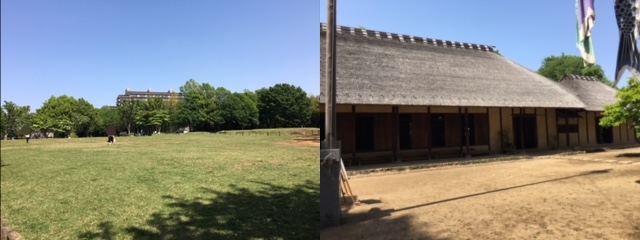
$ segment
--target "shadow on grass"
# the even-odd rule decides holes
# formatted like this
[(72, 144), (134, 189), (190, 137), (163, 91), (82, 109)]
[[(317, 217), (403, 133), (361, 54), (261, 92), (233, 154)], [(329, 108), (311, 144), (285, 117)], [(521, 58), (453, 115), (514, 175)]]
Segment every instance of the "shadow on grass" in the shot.
[(166, 200), (171, 201), (166, 206), (172, 210), (168, 213), (160, 212), (152, 214), (145, 227), (132, 227), (126, 228), (126, 232), (132, 235), (134, 239), (274, 239), (278, 238), (287, 239), (319, 239), (319, 184), (309, 181), (305, 184), (292, 187), (282, 187), (267, 183), (257, 183), (263, 186), (258, 190), (252, 190), (233, 186), (231, 191), (222, 192), (206, 188), (201, 189), (209, 196), (204, 198), (188, 199), (171, 196), (163, 196)]
[(116, 231), (115, 233), (113, 225), (112, 223), (107, 221), (108, 222), (101, 222), (98, 226), (101, 230), (97, 232), (88, 231), (79, 235), (79, 239), (93, 239), (110, 240), (115, 239)]
[(615, 157), (635, 158), (640, 158), (640, 153), (622, 153), (624, 154), (620, 154)]

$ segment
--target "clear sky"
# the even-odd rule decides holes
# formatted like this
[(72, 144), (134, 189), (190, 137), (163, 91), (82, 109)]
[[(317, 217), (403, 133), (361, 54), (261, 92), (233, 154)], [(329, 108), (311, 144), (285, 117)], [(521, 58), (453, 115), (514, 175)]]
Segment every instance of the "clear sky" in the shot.
[(66, 0), (55, 1), (41, 0), (12, 1), (1, 0), (1, 89), (0, 98), (21, 105), (30, 105), (33, 112), (50, 97), (66, 94), (78, 98), (84, 98), (96, 107), (115, 105), (117, 95), (124, 94), (125, 89), (162, 91), (177, 90), (189, 79), (238, 92), (248, 89), (252, 91), (280, 83), (287, 83), (300, 87), (310, 94), (319, 95), (319, 25), (318, 1), (282, 0), (270, 1), (254, 0), (225, 1), (205, 0), (175, 1), (138, 1), (118, 0), (100, 1)]
[[(337, 25), (352, 27), (363, 27), (367, 29), (423, 37), (496, 46), (500, 53), (511, 60), (536, 72), (540, 67), (543, 59), (552, 55), (558, 56), (562, 54), (579, 56), (580, 52), (576, 46), (576, 21), (575, 0), (545, 0), (527, 1), (491, 0), (481, 1), (469, 0), (447, 1), (425, 0), (337, 0)], [(596, 21), (593, 32), (593, 37), (596, 61), (604, 69), (606, 77), (614, 81), (619, 35), (614, 13), (613, 0), (595, 0)], [(327, 0), (320, 0), (320, 18), (322, 23), (327, 23)], [(625, 86), (630, 76), (627, 72), (617, 86)]]

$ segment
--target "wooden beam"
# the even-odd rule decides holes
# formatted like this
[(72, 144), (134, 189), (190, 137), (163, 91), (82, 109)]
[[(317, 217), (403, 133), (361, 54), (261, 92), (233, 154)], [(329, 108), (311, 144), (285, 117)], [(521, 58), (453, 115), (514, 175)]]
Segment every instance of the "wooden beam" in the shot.
[(589, 130), (589, 126), (588, 122), (589, 124), (588, 118), (589, 120), (589, 112), (587, 111), (585, 111), (585, 117), (586, 133), (587, 142), (586, 145), (588, 146), (590, 145)]
[[(463, 117), (462, 112), (462, 107), (459, 107), (459, 112), (458, 112), (460, 117), (462, 118)], [(464, 151), (463, 150), (463, 144), (460, 144), (460, 152)], [(463, 132), (464, 134), (464, 131)]]
[(469, 144), (470, 132), (468, 118), (468, 107), (465, 107), (465, 127), (464, 132), (465, 130), (466, 148), (466, 154), (468, 157), (469, 153)]
[(357, 146), (357, 138), (356, 129), (357, 121), (356, 106), (354, 105), (353, 104), (351, 110), (353, 121), (353, 132), (352, 151), (352, 159), (355, 159), (356, 152)]
[(622, 141), (622, 130), (621, 130), (622, 128), (621, 124), (619, 127), (618, 125), (619, 131), (619, 143), (623, 142)]
[(393, 135), (393, 161), (398, 161), (399, 143), (399, 108), (398, 106), (394, 106), (392, 107), (393, 117), (394, 132)]
[(566, 140), (567, 148), (570, 148), (570, 144), (568, 127), (568, 115), (567, 113), (565, 108), (565, 115), (566, 115), (565, 118), (565, 130)]
[(504, 146), (503, 137), (502, 139), (503, 127), (503, 119), (502, 121), (503, 116), (502, 111), (502, 107), (499, 108), (499, 112), (500, 120), (499, 118), (500, 126), (500, 133), (499, 131), (500, 139), (500, 149), (502, 150)]
[(545, 122), (546, 134), (547, 144), (548, 148), (551, 148), (549, 133), (548, 118), (548, 113), (547, 108), (544, 108), (545, 112), (544, 117), (545, 115)]
[(428, 144), (428, 148), (429, 160), (431, 156), (432, 144), (432, 133), (431, 110), (430, 106), (428, 106), (427, 109), (427, 120), (429, 124), (428, 126), (427, 133)]
[[(578, 142), (578, 146), (581, 147), (580, 132), (580, 118), (577, 118), (577, 134)], [(578, 112), (578, 116), (580, 116), (579, 114)]]
[(525, 147), (524, 140), (524, 127), (523, 123), (524, 117), (524, 108), (520, 108), (520, 119), (519, 123), (520, 133), (521, 146), (521, 150), (524, 151)]
[(488, 134), (487, 138), (488, 142), (488, 149), (490, 153), (491, 151), (491, 129), (490, 112), (489, 107), (487, 107), (487, 124), (489, 125), (485, 126), (488, 128)]

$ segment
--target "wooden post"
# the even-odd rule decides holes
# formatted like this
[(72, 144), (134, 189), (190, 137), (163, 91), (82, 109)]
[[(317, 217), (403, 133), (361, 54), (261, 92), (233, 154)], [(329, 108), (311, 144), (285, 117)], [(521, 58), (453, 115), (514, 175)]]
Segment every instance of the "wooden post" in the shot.
[(504, 146), (503, 137), (502, 139), (503, 127), (503, 122), (502, 107), (500, 107), (499, 110), (499, 114), (500, 120), (499, 118), (500, 126), (500, 133), (499, 131), (500, 139), (500, 148), (501, 150)]
[(587, 146), (590, 145), (589, 130), (589, 126), (588, 122), (589, 124), (588, 118), (589, 120), (589, 112), (587, 111), (585, 111), (586, 132), (587, 142)]
[(326, 63), (325, 106), (325, 138), (327, 142), (327, 147), (330, 149), (334, 149), (337, 147), (336, 142), (336, 102), (336, 88), (335, 90), (336, 82), (336, 50), (335, 46), (336, 32), (336, 4), (335, 0), (328, 0), (328, 18), (326, 40), (327, 38), (326, 57)]
[(490, 112), (490, 108), (488, 107), (486, 108), (487, 116), (487, 122), (488, 134), (487, 138), (488, 142), (488, 149), (490, 153), (491, 151), (491, 129)]
[(550, 149), (551, 147), (549, 134), (548, 117), (548, 110), (549, 109), (545, 108), (545, 116), (544, 114), (545, 120), (545, 127), (546, 133), (547, 145)]
[(427, 108), (427, 118), (429, 122), (428, 129), (427, 128), (428, 149), (429, 159), (431, 158), (432, 144), (432, 122), (431, 109), (429, 105)]
[(392, 143), (393, 149), (393, 159), (394, 161), (398, 161), (399, 143), (399, 110), (398, 106), (392, 106), (393, 120), (393, 135), (392, 133), (393, 139), (393, 145)]
[(520, 108), (520, 121), (519, 126), (521, 134), (520, 133), (521, 147), (521, 148), (523, 152), (525, 148), (524, 143), (524, 124), (523, 126), (524, 118), (524, 108)]
[(352, 130), (353, 132), (352, 151), (352, 159), (355, 159), (357, 144), (356, 123), (357, 125), (356, 116), (356, 106), (354, 105), (352, 105), (352, 109), (353, 126)]
[(568, 115), (566, 109), (565, 110), (565, 130), (566, 140), (567, 148), (570, 148), (569, 132), (568, 125)]
[[(458, 114), (459, 112), (459, 117), (461, 118), (463, 117), (462, 112), (462, 107), (459, 107), (459, 111)], [(463, 148), (464, 144), (460, 144), (460, 150), (461, 154), (463, 152)], [(464, 133), (464, 128), (463, 130), (463, 135)]]
[(581, 147), (580, 132), (580, 115), (578, 112), (578, 118), (576, 118), (577, 124), (577, 135), (578, 143), (578, 147)]
[(470, 132), (468, 118), (468, 107), (465, 107), (465, 131), (466, 149), (466, 155), (465, 157), (470, 155), (469, 150), (469, 144)]

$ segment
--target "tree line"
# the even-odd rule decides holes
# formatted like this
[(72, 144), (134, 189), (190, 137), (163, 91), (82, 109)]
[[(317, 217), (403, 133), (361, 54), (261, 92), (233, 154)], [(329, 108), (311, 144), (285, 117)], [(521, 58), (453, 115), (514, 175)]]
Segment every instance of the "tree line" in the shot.
[(174, 132), (186, 128), (192, 131), (214, 131), (263, 128), (306, 127), (320, 127), (319, 96), (309, 95), (299, 87), (288, 84), (277, 84), (271, 87), (259, 89), (254, 92), (247, 90), (241, 93), (229, 91), (223, 87), (216, 88), (208, 83), (199, 83), (190, 78), (180, 89), (182, 96), (181, 100), (176, 94), (170, 98), (156, 97), (145, 100), (129, 99), (122, 99), (116, 107), (104, 106), (97, 108), (83, 98), (78, 99), (65, 95), (49, 98), (42, 106), (33, 113), (30, 106), (20, 106), (10, 101), (5, 101), (0, 110), (0, 131), (5, 139), (35, 133), (52, 133), (57, 137), (73, 137), (106, 136), (108, 128), (114, 128), (118, 133), (135, 134), (149, 134), (153, 132)]

